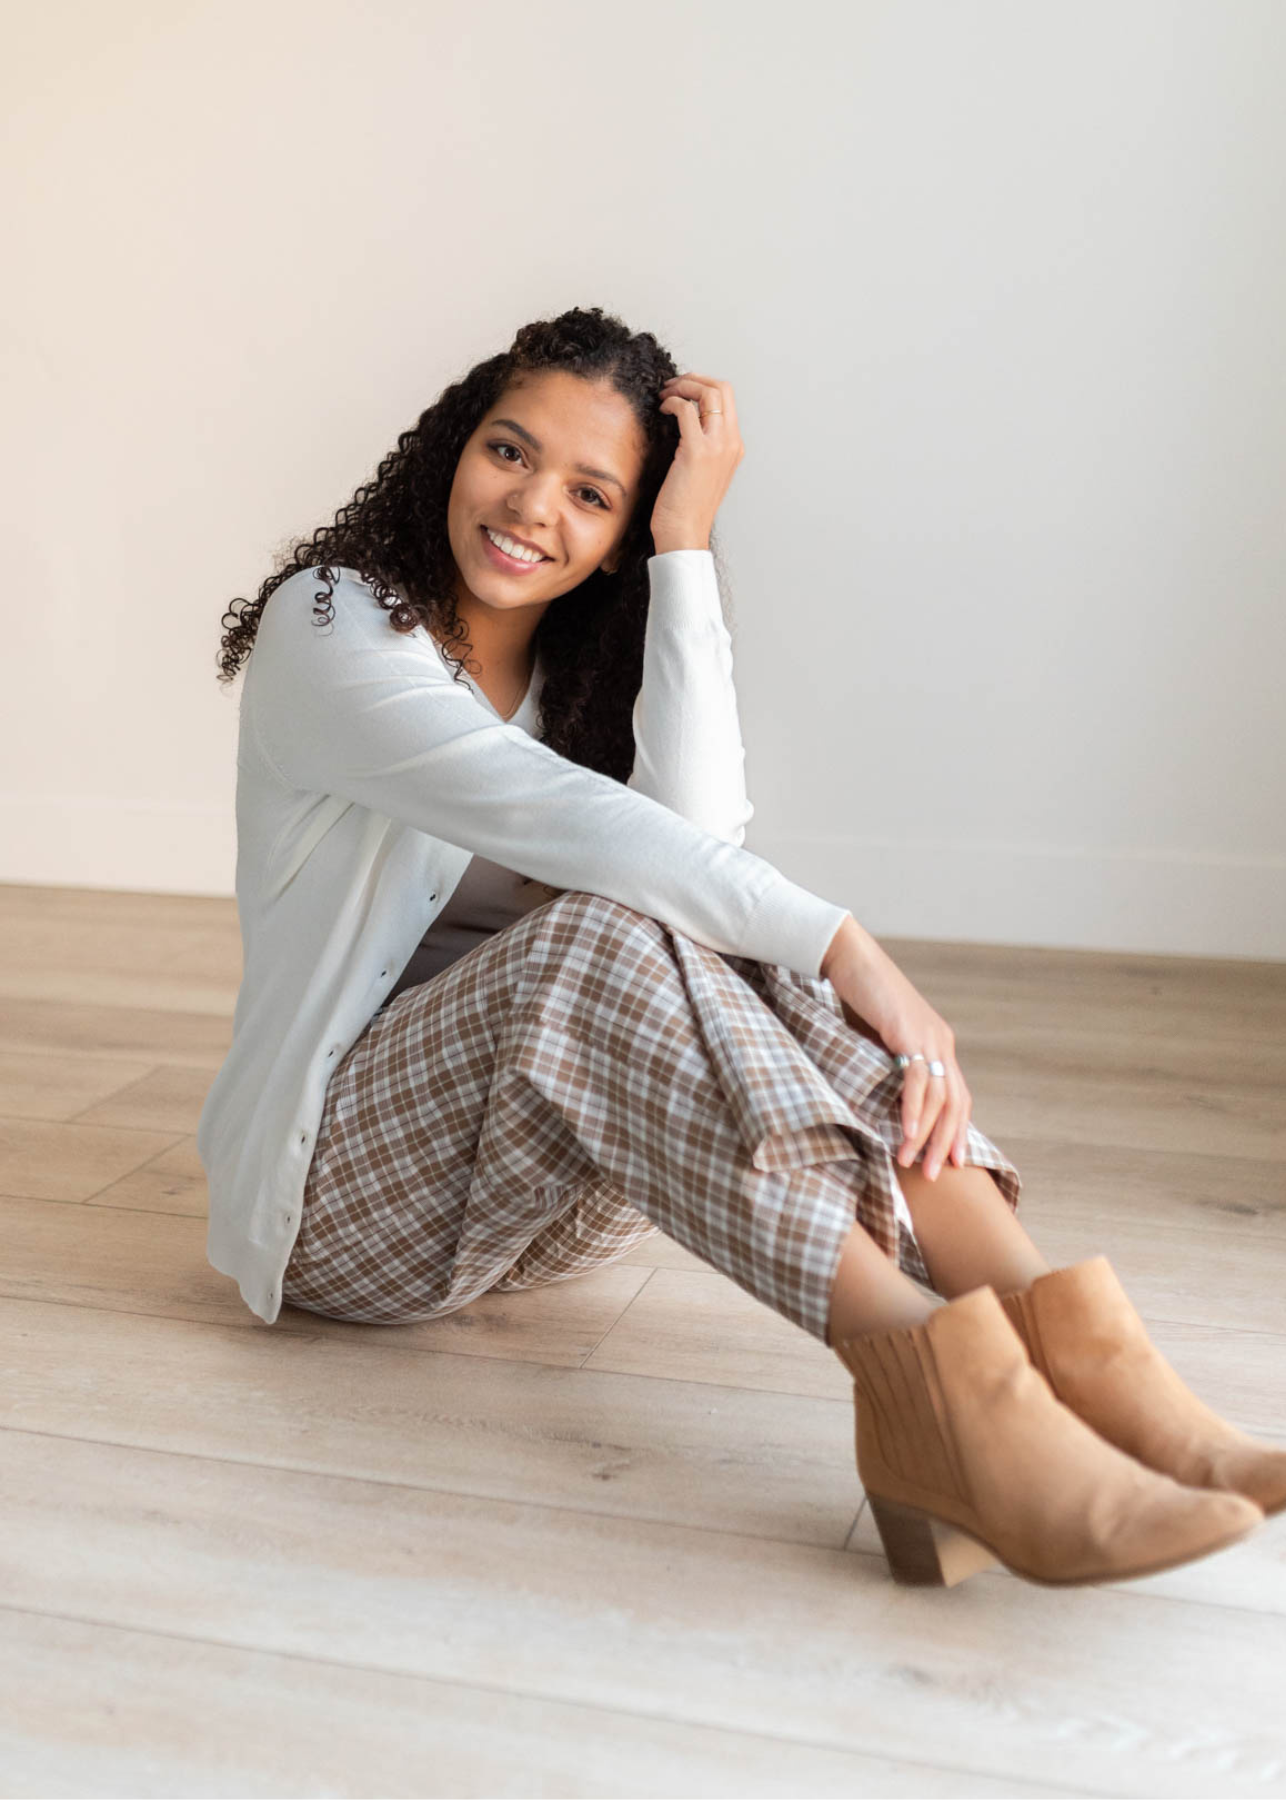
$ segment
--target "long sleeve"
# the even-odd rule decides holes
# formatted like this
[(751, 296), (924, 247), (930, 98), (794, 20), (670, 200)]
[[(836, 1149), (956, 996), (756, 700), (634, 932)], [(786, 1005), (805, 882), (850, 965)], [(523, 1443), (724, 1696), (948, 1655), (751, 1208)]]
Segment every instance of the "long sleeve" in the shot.
[[(741, 954), (815, 975), (846, 910), (792, 882), (767, 861), (720, 838), (651, 796), (562, 757), (520, 728), (501, 723), (468, 688), (447, 676), (423, 633), (397, 634), (367, 586), (350, 574), (341, 575), (333, 595), (334, 619), (316, 624), (312, 606), (318, 578), (304, 571), (274, 592), (261, 618), (241, 704), (261, 750), (280, 779), (296, 789), (339, 797), (560, 888), (592, 891), (649, 913), (721, 953)], [(665, 745), (680, 723), (659, 689), (643, 727), (645, 781), (677, 767)], [(709, 817), (722, 806), (721, 824), (736, 823), (727, 787), (697, 803)]]
[(627, 786), (656, 800), (723, 840), (741, 846), (755, 809), (747, 797), (744, 748), (736, 700), (731, 637), (723, 617), (713, 553), (689, 548), (649, 558), (650, 596), (641, 687), (632, 715), (637, 758)]

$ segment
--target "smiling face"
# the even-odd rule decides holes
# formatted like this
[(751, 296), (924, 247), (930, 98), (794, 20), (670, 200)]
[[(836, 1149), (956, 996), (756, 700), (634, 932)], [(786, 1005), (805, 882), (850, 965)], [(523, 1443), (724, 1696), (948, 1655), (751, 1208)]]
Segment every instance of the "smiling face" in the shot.
[[(628, 401), (605, 381), (591, 381), (559, 369), (525, 375), (499, 398), (463, 447), (448, 502), (448, 535), (458, 574), (457, 606), (463, 616), (499, 622), (495, 615), (519, 610), (532, 631), (546, 605), (602, 567), (612, 571), (631, 516), (645, 460), (645, 439)], [(492, 541), (488, 532), (534, 547), (542, 559), (533, 563), (514, 559)]]

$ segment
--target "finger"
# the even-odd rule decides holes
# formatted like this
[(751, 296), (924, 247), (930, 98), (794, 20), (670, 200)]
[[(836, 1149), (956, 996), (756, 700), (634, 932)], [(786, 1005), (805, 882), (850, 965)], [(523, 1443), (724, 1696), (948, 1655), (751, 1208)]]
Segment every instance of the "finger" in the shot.
[(964, 1082), (954, 1058), (943, 1058), (946, 1066), (943, 1082), (946, 1089), (946, 1098), (931, 1141), (925, 1151), (925, 1168), (931, 1179), (935, 1179), (946, 1161), (950, 1159), (957, 1145), (961, 1121), (964, 1111)]
[(722, 433), (728, 423), (721, 409), (710, 408), (705, 403), (704, 394), (671, 395), (670, 399), (677, 399), (684, 414), (688, 415), (699, 427), (704, 436), (713, 437), (715, 433)]
[(706, 388), (727, 388), (729, 384), (712, 377), (698, 374), (691, 371), (686, 371), (669, 379), (663, 385), (662, 390), (680, 383), (689, 382)]
[(922, 1150), (926, 1169), (931, 1161), (940, 1162), (942, 1144), (950, 1144), (954, 1103), (951, 1085), (950, 1064), (944, 1076), (929, 1075), (927, 1063), (910, 1065), (920, 1073), (921, 1090), (920, 1115), (910, 1144), (911, 1160)]
[(904, 1096), (904, 1129), (907, 1133), (907, 1139), (898, 1155), (906, 1167), (914, 1162), (930, 1133), (941, 1107), (941, 1096), (935, 1094), (934, 1089), (942, 1084), (929, 1080), (924, 1063), (912, 1063), (908, 1071), (907, 1084), (912, 1093)]
[(917, 1133), (923, 1108), (927, 1080), (923, 1071), (924, 1065), (920, 1063), (911, 1063), (904, 1074), (901, 1111), (902, 1117), (903, 1143), (898, 1152), (898, 1158), (906, 1167), (912, 1162), (917, 1148)]
[(704, 438), (704, 426), (698, 415), (697, 404), (694, 400), (676, 394), (661, 403), (660, 411), (667, 411), (678, 420), (682, 441), (694, 442)]
[(962, 1110), (953, 1152), (953, 1159), (958, 1167), (967, 1166), (969, 1150), (969, 1131), (972, 1106), (972, 1097), (967, 1087), (962, 1087)]
[(701, 400), (704, 408), (711, 399), (718, 399), (718, 411), (711, 409), (706, 416), (710, 418), (720, 418), (733, 427), (736, 423), (735, 399), (730, 383), (703, 376), (688, 373), (668, 379), (660, 391), (662, 395), (678, 393)]
[(911, 1145), (911, 1162), (915, 1161), (924, 1151), (924, 1159), (927, 1163), (926, 1146), (940, 1117), (945, 1099), (942, 1080), (932, 1079), (927, 1082), (924, 1101), (917, 1130)]
[(717, 414), (707, 414), (701, 410), (701, 400), (695, 396), (672, 395), (662, 406), (661, 411), (673, 406), (686, 440), (694, 448), (722, 454), (726, 439), (725, 435), (719, 428), (724, 423)]
[(954, 1081), (949, 1072), (946, 1079), (937, 1083), (938, 1087), (946, 1089), (942, 1108), (924, 1154), (924, 1166), (927, 1177), (932, 1180), (936, 1179), (955, 1137), (958, 1126), (960, 1107)]
[[(937, 1179), (938, 1169), (942, 1163), (942, 1131), (946, 1120), (947, 1130), (951, 1124), (951, 1097), (947, 1092), (947, 1084), (938, 1076), (933, 1076), (929, 1082), (929, 1106), (934, 1112), (928, 1122), (928, 1130), (924, 1130), (924, 1168), (933, 1170), (933, 1179)], [(924, 1127), (925, 1120), (920, 1120), (920, 1127)], [(951, 1143), (951, 1138), (947, 1137), (947, 1143)]]
[(686, 375), (673, 378), (665, 383), (660, 391), (663, 397), (681, 396), (685, 398), (706, 401), (717, 398), (716, 384)]

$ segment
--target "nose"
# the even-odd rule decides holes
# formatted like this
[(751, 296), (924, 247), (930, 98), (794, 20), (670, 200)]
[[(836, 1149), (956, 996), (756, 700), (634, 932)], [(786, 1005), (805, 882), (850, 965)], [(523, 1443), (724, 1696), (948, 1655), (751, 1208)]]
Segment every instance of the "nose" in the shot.
[(525, 524), (533, 527), (549, 525), (556, 516), (556, 492), (553, 474), (546, 478), (534, 477), (512, 491), (508, 499), (508, 506), (516, 525)]

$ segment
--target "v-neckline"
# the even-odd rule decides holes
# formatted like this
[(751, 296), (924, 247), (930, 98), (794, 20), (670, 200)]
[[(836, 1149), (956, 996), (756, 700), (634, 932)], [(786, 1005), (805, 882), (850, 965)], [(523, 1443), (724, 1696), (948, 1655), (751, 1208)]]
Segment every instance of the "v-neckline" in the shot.
[(499, 713), (499, 711), (480, 688), (477, 690), (502, 722), (511, 722), (523, 709), (530, 694), (534, 678), (534, 673), (521, 698), (508, 715)]
[(509, 723), (522, 711), (531, 695), (536, 679), (536, 663), (534, 662), (531, 676), (521, 696), (508, 715), (501, 714), (482, 688), (469, 677), (475, 691), (502, 722)]
[[(530, 678), (520, 698), (508, 715), (501, 714), (482, 688), (466, 670), (464, 676), (473, 692), (502, 723), (509, 723), (522, 711), (530, 697), (535, 686), (540, 664), (540, 654), (537, 650)], [(441, 661), (445, 664), (450, 664), (440, 641), (430, 633), (430, 637), (436, 646)]]
[(488, 707), (502, 723), (512, 722), (525, 707), (532, 693), (536, 680), (537, 664), (533, 664), (532, 674), (521, 696), (508, 715), (502, 714), (479, 684), (466, 672), (466, 677), (475, 693)]

